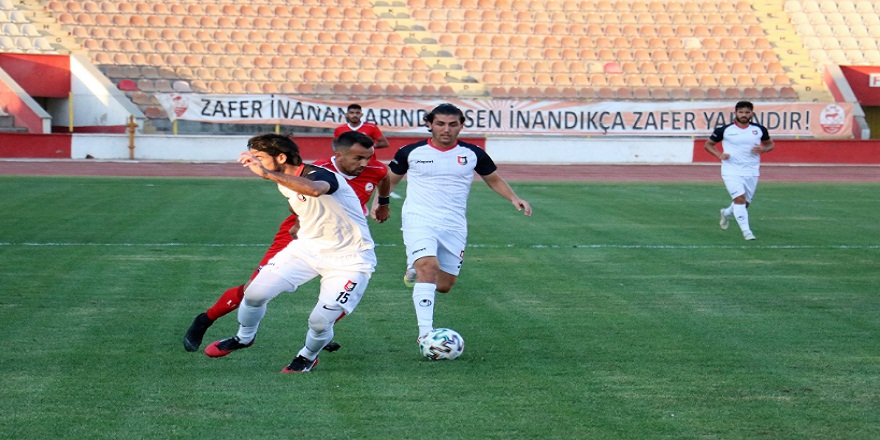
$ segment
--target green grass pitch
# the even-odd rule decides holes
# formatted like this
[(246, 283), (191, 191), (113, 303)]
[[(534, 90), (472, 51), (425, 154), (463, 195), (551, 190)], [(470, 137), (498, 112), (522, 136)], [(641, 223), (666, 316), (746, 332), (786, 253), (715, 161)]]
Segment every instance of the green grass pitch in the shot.
[[(0, 439), (293, 439), (866, 439), (880, 439), (880, 209), (877, 184), (762, 183), (750, 213), (757, 242), (744, 242), (735, 223), (726, 232), (719, 229), (716, 218), (727, 197), (722, 183), (512, 183), (519, 195), (534, 204), (534, 217), (525, 218), (478, 180), (471, 195), (469, 246), (459, 283), (451, 294), (439, 295), (435, 325), (455, 328), (467, 340), (464, 356), (452, 362), (428, 362), (418, 357), (411, 292), (403, 286), (404, 253), (399, 228), (400, 199), (393, 200), (395, 218), (383, 226), (371, 222), (380, 263), (359, 310), (339, 323), (335, 334), (343, 350), (323, 354), (316, 371), (303, 375), (278, 374), (303, 343), (307, 315), (318, 296), (315, 282), (272, 300), (255, 346), (219, 360), (182, 350), (181, 337), (194, 316), (212, 304), (223, 290), (246, 281), (287, 211), (274, 185), (258, 179), (1, 177), (0, 182), (0, 372), (2, 376)], [(235, 314), (223, 318), (208, 331), (206, 342), (235, 334)]]

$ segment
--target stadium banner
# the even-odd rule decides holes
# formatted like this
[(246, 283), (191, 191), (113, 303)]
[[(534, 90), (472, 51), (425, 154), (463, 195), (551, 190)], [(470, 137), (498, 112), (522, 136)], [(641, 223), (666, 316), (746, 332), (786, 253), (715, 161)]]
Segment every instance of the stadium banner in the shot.
[[(374, 99), (357, 101), (363, 108), (363, 120), (377, 124), (386, 133), (425, 133), (423, 117), (433, 107), (445, 102), (452, 103), (463, 110), (467, 118), (465, 125), (469, 135), (568, 135), (679, 136), (707, 136), (717, 127), (734, 122), (734, 102), (596, 102), (586, 103), (565, 101), (455, 99), (451, 100), (412, 100)], [(333, 128), (345, 122), (344, 114), (348, 105), (354, 101), (317, 100), (281, 95), (222, 95), (161, 93), (155, 95), (172, 121), (176, 119), (214, 123), (253, 124), (273, 124)], [(756, 102), (754, 121), (767, 127), (773, 136), (820, 138), (852, 138), (853, 106), (849, 103), (772, 103)]]

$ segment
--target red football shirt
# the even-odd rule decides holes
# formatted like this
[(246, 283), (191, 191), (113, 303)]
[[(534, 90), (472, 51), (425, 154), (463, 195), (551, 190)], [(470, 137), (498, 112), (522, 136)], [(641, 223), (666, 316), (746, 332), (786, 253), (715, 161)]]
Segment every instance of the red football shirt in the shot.
[(352, 177), (340, 172), (336, 167), (331, 157), (315, 161), (313, 165), (320, 166), (341, 174), (345, 176), (349, 185), (356, 193), (362, 205), (365, 214), (369, 212), (366, 205), (379, 182), (386, 177), (388, 171), (386, 166), (372, 157), (367, 166), (359, 176)]
[(367, 135), (367, 136), (371, 137), (374, 141), (378, 141), (383, 135), (381, 131), (378, 126), (372, 123), (366, 122), (362, 122), (360, 126), (356, 128), (354, 128), (347, 124), (342, 125), (336, 128), (333, 135), (334, 138), (338, 137), (342, 133), (350, 131), (357, 131)]

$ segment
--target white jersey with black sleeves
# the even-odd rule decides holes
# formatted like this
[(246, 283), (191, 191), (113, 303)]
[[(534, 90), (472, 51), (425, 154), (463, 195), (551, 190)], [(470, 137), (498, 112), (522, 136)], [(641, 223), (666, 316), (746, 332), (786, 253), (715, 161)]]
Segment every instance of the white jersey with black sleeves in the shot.
[(723, 152), (731, 156), (721, 162), (721, 175), (742, 176), (759, 176), (760, 160), (760, 154), (756, 154), (751, 151), (755, 146), (760, 146), (762, 142), (771, 139), (767, 130), (763, 125), (751, 123), (744, 129), (733, 123), (717, 128), (709, 138), (715, 142), (721, 142)]
[(402, 207), (402, 225), (403, 229), (426, 226), (437, 229), (458, 230), (467, 230), (466, 211), (469, 193), (475, 172), (481, 175), (487, 175), (496, 171), (497, 167), (487, 153), (478, 146), (460, 141), (454, 147), (444, 150), (433, 146), (429, 140), (423, 140), (400, 148), (389, 165), (391, 171), (399, 175), (407, 175), (406, 197)]
[(278, 185), (279, 191), (287, 198), (292, 209), (299, 217), (300, 227), (296, 239), (291, 244), (315, 253), (325, 254), (330, 253), (341, 255), (356, 253), (375, 248), (359, 198), (341, 175), (320, 167), (310, 167), (301, 177), (314, 181), (324, 181), (330, 184), (331, 188), (327, 193), (317, 197), (302, 195), (282, 185)]

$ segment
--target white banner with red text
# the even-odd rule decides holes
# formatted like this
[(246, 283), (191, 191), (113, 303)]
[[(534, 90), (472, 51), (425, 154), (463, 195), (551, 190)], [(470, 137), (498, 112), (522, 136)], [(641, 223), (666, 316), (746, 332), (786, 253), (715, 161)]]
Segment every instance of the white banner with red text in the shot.
[[(363, 120), (377, 124), (386, 133), (425, 133), (423, 117), (434, 107), (446, 101), (462, 109), (467, 119), (465, 125), (468, 135), (561, 135), (686, 136), (707, 136), (717, 127), (734, 122), (734, 102), (595, 102), (455, 99), (451, 100), (417, 100), (374, 99), (357, 101), (363, 108)], [(171, 119), (214, 123), (253, 124), (273, 124), (332, 128), (345, 123), (346, 108), (353, 101), (321, 100), (278, 95), (215, 95), (170, 93), (155, 95)], [(755, 122), (767, 127), (772, 136), (789, 136), (811, 138), (852, 138), (853, 106), (848, 103), (755, 102)]]

